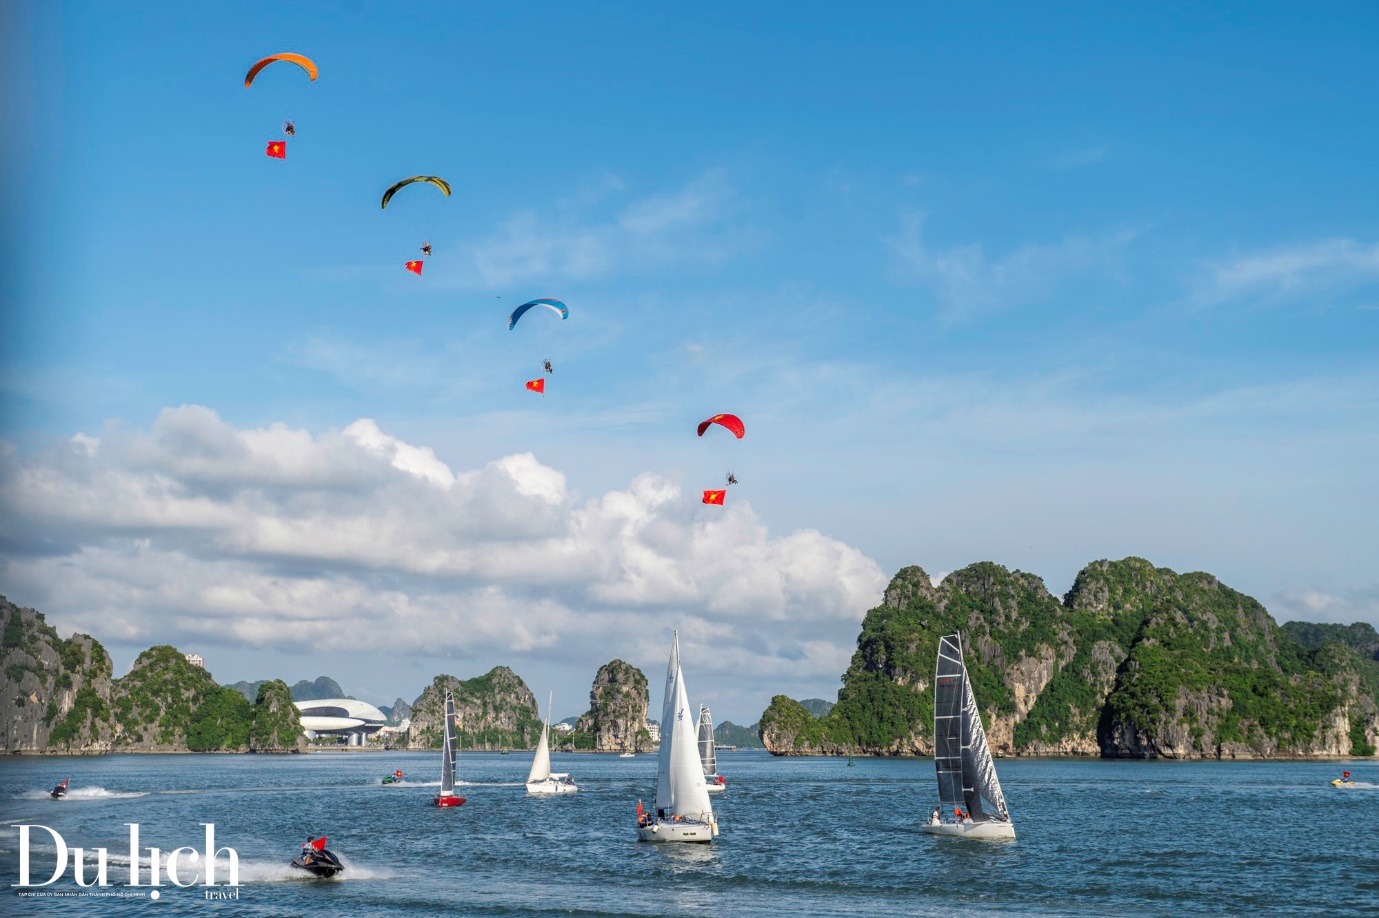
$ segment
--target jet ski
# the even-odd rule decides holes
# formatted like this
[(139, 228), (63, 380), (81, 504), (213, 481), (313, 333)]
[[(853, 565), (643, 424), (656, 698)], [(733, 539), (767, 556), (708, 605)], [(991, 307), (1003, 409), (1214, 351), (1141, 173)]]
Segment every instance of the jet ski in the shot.
[(318, 839), (310, 839), (303, 845), (301, 854), (290, 862), (291, 867), (307, 871), (319, 878), (331, 878), (345, 869), (343, 865), (335, 854), (326, 849), (327, 838), (323, 836)]
[(403, 779), (403, 773), (400, 769), (393, 773), (384, 777), (381, 782), (386, 785), (389, 784), (400, 783)]
[(1344, 771), (1341, 778), (1330, 781), (1331, 786), (1340, 788), (1345, 787), (1355, 787), (1355, 782), (1351, 778), (1351, 773), (1348, 771)]
[(70, 782), (70, 777), (54, 787), (50, 792), (51, 796), (55, 799), (59, 799), (67, 795)]

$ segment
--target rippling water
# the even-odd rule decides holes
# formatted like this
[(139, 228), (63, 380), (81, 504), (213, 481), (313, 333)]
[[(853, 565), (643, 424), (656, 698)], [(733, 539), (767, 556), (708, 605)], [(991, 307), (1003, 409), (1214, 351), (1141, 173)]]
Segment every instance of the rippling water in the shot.
[[(1364, 787), (1337, 791), (1326, 783), (1341, 770), (1334, 764), (1120, 762), (1004, 759), (997, 764), (1020, 838), (1012, 843), (922, 837), (917, 825), (935, 802), (932, 760), (860, 759), (852, 769), (839, 759), (778, 759), (747, 753), (719, 756), (730, 789), (714, 799), (723, 834), (713, 846), (647, 845), (635, 841), (635, 801), (654, 799), (655, 757), (553, 756), (555, 770), (572, 772), (582, 792), (553, 799), (526, 798), (523, 786), (530, 755), (463, 754), (460, 765), (467, 805), (446, 811), (427, 806), (438, 774), (438, 753), (359, 753), (294, 756), (118, 756), (89, 759), (9, 759), (0, 764), (0, 876), (5, 914), (432, 915), (928, 915), (984, 913), (1036, 915), (1154, 915), (1279, 914), (1379, 915), (1379, 763), (1347, 765)], [(17, 829), (20, 822), (50, 825), (71, 845), (106, 846), (112, 854), (111, 892), (127, 893), (128, 822), (139, 822), (143, 847), (203, 846), (203, 822), (215, 823), (218, 843), (237, 849), (242, 873), (239, 901), (207, 902), (201, 889), (162, 888), (160, 898), (19, 898), (11, 887), (18, 877)], [(308, 834), (323, 834), (349, 867), (339, 880), (317, 881), (285, 866)], [(54, 864), (48, 836), (35, 835), (33, 874), (46, 879)], [(44, 791), (70, 774), (73, 794), (55, 802)], [(397, 767), (411, 780), (385, 787), (379, 779)], [(78, 892), (70, 871), (49, 890)]]

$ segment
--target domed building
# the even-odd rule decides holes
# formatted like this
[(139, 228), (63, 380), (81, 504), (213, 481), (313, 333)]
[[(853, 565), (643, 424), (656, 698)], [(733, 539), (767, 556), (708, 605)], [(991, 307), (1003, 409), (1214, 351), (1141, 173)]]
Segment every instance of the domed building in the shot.
[(308, 739), (314, 739), (318, 736), (344, 736), (350, 746), (362, 746), (369, 735), (377, 732), (385, 726), (387, 718), (379, 709), (369, 703), (353, 699), (336, 698), (294, 702), (299, 712), (300, 721)]

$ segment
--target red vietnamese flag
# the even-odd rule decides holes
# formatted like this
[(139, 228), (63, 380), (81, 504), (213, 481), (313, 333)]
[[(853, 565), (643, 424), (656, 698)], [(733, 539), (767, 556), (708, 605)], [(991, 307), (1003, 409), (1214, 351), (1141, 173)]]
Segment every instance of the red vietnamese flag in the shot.
[(726, 490), (704, 490), (702, 501), (705, 504), (710, 504), (723, 505), (726, 494)]
[(422, 273), (423, 261), (408, 261), (405, 265), (406, 269), (420, 276)]
[(269, 141), (266, 150), (266, 156), (274, 158), (285, 159), (285, 141)]
[(545, 382), (544, 378), (539, 378), (537, 379), (528, 381), (524, 384), (526, 389), (539, 393), (544, 394), (544, 388)]

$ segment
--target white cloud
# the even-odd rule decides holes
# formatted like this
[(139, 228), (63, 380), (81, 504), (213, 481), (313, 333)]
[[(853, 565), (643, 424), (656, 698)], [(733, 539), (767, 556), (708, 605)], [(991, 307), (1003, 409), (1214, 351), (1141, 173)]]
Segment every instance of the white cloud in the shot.
[(1291, 589), (1280, 592), (1271, 604), (1271, 611), (1280, 623), (1294, 619), (1308, 621), (1345, 624), (1365, 621), (1379, 628), (1379, 583), (1365, 588), (1355, 589), (1342, 594), (1316, 589)]
[(389, 459), (391, 466), (448, 489), (455, 483), (455, 477), (447, 466), (439, 460), (430, 448), (414, 446), (383, 433), (372, 419), (359, 419), (345, 428), (343, 434), (375, 454)]
[(620, 211), (591, 220), (580, 220), (576, 213), (584, 206), (600, 203), (606, 195), (622, 189), (621, 182), (605, 183), (595, 195), (579, 195), (548, 213), (522, 212), (508, 219), (489, 237), (462, 244), (471, 264), (460, 285), (499, 288), (522, 282), (545, 282), (583, 280), (661, 269), (671, 265), (722, 263), (741, 249), (745, 233), (726, 224), (726, 219), (738, 208), (736, 196), (723, 171), (710, 170), (674, 192), (652, 194), (629, 202)]
[(1120, 250), (1135, 234), (1124, 231), (1100, 237), (1069, 237), (1055, 244), (1028, 244), (996, 260), (989, 259), (980, 243), (937, 250), (931, 248), (922, 240), (923, 213), (905, 214), (898, 234), (885, 240), (897, 262), (897, 279), (929, 286), (939, 298), (948, 319), (1004, 310), (1036, 301), (1063, 282), (1082, 275), (1114, 276), (1119, 273)]
[(614, 654), (658, 656), (669, 625), (708, 645), (703, 671), (832, 680), (843, 670), (862, 613), (877, 602), (886, 581), (876, 564), (855, 549), (810, 529), (774, 537), (744, 502), (707, 511), (664, 477), (643, 473), (624, 487), (586, 500), (570, 490), (565, 476), (528, 453), (505, 456), (475, 470), (453, 470), (431, 449), (393, 437), (368, 418), (319, 434), (278, 424), (262, 429), (239, 429), (200, 405), (166, 409), (146, 432), (110, 426), (99, 439), (82, 434), (41, 454), (12, 453), (0, 460), (4, 583), (61, 625), (127, 644), (190, 641), (205, 645), (464, 655), (555, 652), (597, 665)]
[(1279, 301), (1337, 294), (1379, 280), (1379, 243), (1363, 243), (1349, 238), (1335, 238), (1297, 245), (1278, 247), (1237, 256), (1210, 264), (1196, 291), (1197, 300), (1213, 303), (1246, 297)]

